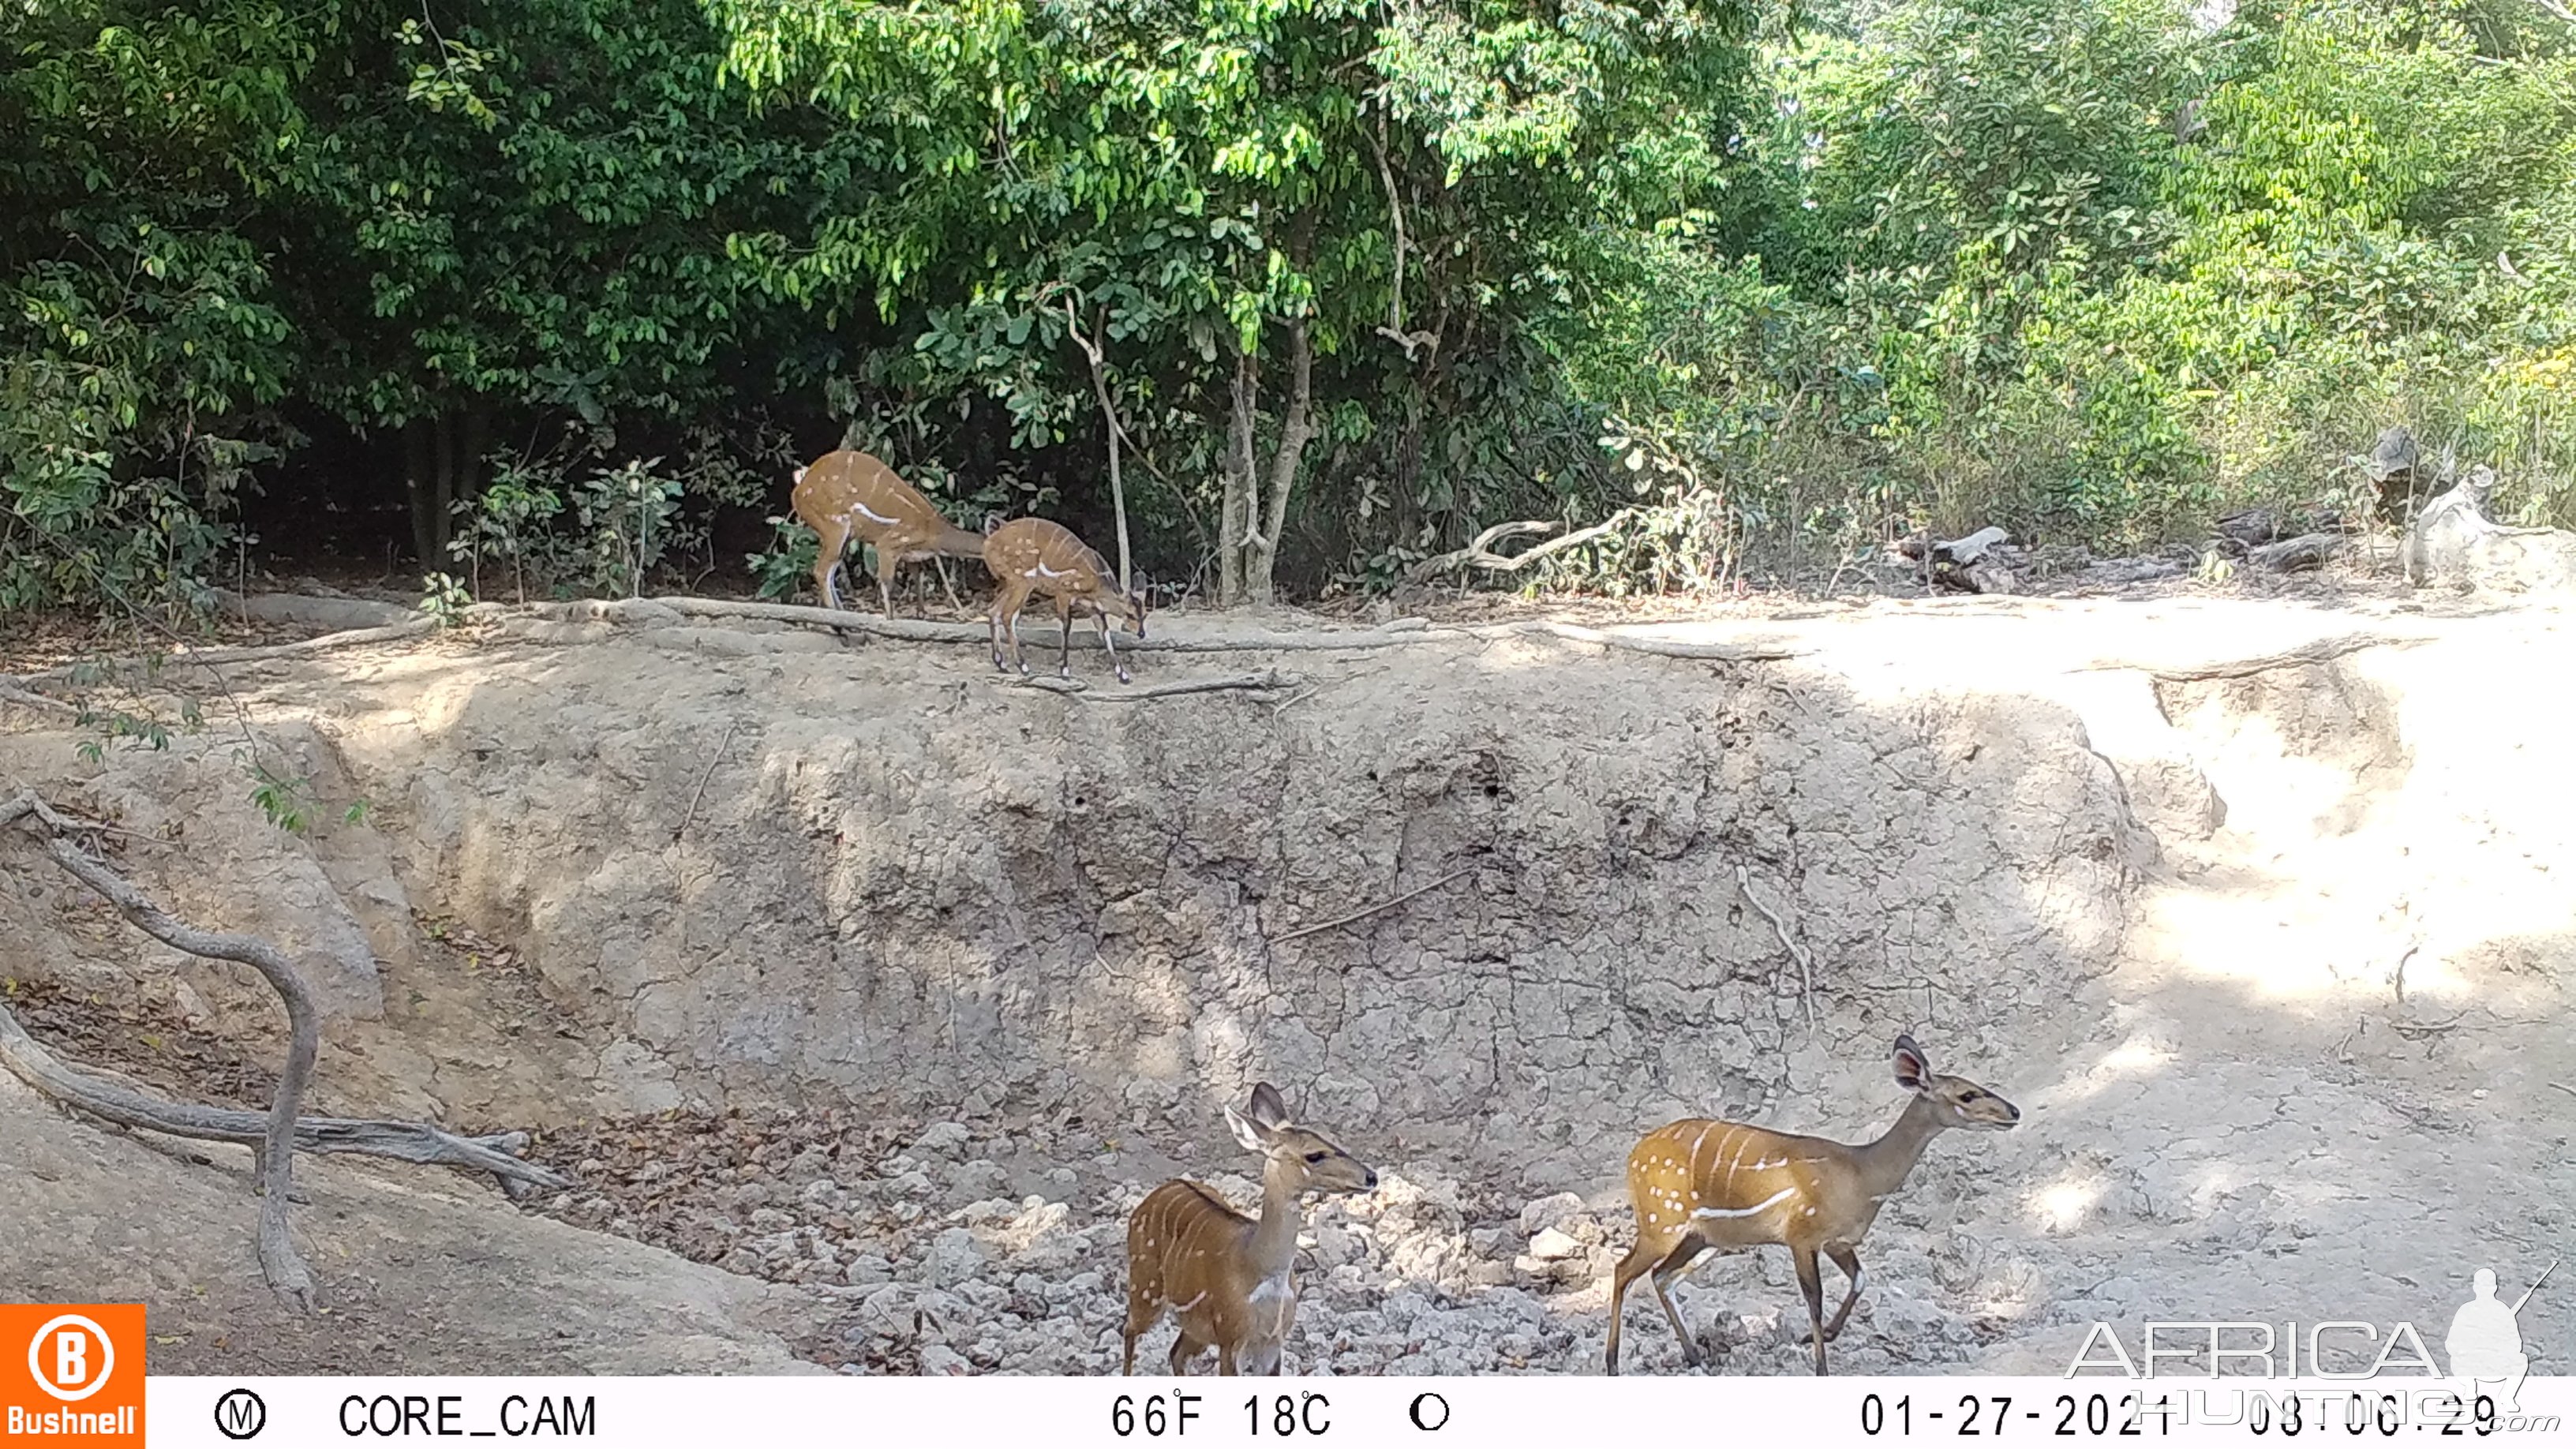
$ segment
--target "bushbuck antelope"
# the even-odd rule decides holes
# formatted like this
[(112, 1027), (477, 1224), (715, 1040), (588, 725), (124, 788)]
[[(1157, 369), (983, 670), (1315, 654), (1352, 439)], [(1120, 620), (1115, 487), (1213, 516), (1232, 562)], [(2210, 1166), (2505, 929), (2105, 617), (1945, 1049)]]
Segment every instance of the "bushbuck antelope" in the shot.
[[(877, 550), (876, 578), (886, 616), (892, 618), (890, 580), (902, 564), (941, 557), (982, 558), (986, 540), (951, 524), (927, 498), (872, 455), (838, 449), (797, 472), (791, 501), (796, 517), (820, 536), (814, 576), (827, 608), (841, 608), (834, 580), (853, 538)], [(953, 606), (963, 609), (944, 571), (940, 580)]]
[[(1667, 1291), (1710, 1251), (1775, 1244), (1789, 1247), (1811, 1317), (1815, 1373), (1826, 1373), (1825, 1343), (1837, 1337), (1861, 1292), (1863, 1271), (1855, 1250), (1886, 1200), (1900, 1189), (1930, 1140), (1944, 1129), (2004, 1130), (2018, 1123), (2020, 1112), (2012, 1103), (1972, 1081), (1933, 1073), (1923, 1052), (1908, 1034), (1896, 1037), (1893, 1058), (1896, 1083), (1914, 1094), (1895, 1124), (1872, 1144), (1852, 1145), (1704, 1118), (1677, 1121), (1648, 1134), (1629, 1155), (1628, 1185), (1637, 1223), (1637, 1243), (1613, 1271), (1606, 1371), (1617, 1374), (1623, 1295), (1634, 1279), (1651, 1271), (1654, 1291), (1691, 1367), (1701, 1366), (1702, 1356)], [(1823, 1317), (1819, 1252), (1833, 1260), (1848, 1278), (1847, 1294), (1829, 1323)]]
[(1291, 1274), (1305, 1193), (1365, 1191), (1376, 1187), (1377, 1174), (1324, 1136), (1291, 1123), (1278, 1092), (1266, 1082), (1254, 1087), (1247, 1116), (1227, 1105), (1225, 1116), (1240, 1144), (1264, 1157), (1262, 1210), (1257, 1220), (1237, 1212), (1209, 1187), (1187, 1180), (1169, 1181), (1148, 1194), (1131, 1216), (1128, 1233), (1129, 1296), (1122, 1373), (1133, 1375), (1137, 1340), (1169, 1311), (1178, 1317), (1178, 1335), (1169, 1355), (1170, 1372), (1178, 1376), (1204, 1348), (1215, 1347), (1219, 1374), (1277, 1374), (1298, 1301)]
[[(1044, 594), (1052, 601), (1061, 632), (1059, 677), (1070, 679), (1070, 639), (1076, 606), (1087, 609), (1096, 622), (1117, 677), (1123, 684), (1131, 678), (1112, 645), (1109, 617), (1114, 612), (1128, 621), (1139, 640), (1145, 636), (1146, 605), (1141, 593), (1119, 594), (1107, 562), (1070, 531), (1046, 519), (1021, 518), (998, 525), (981, 542), (982, 557), (999, 585), (989, 618), (995, 667), (1027, 672), (1016, 631), (1017, 617), (1032, 594)], [(1004, 662), (1003, 637), (1008, 631), (1010, 664)]]

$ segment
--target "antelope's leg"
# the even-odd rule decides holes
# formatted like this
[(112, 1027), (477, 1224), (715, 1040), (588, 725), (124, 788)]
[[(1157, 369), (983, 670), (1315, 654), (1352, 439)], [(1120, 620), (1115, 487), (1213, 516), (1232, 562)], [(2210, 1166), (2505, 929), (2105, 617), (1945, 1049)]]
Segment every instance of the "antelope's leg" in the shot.
[(883, 617), (891, 621), (894, 617), (891, 600), (891, 578), (899, 564), (902, 554), (882, 543), (877, 548), (875, 573), (880, 592)]
[(1122, 1375), (1133, 1375), (1137, 1341), (1163, 1316), (1162, 1305), (1158, 1297), (1139, 1284), (1131, 1283), (1130, 1300), (1123, 1331), (1124, 1347)]
[(1170, 1373), (1175, 1377), (1187, 1375), (1189, 1362), (1207, 1346), (1191, 1338), (1185, 1329), (1181, 1329), (1178, 1334), (1167, 1360)]
[(1217, 1372), (1219, 1376), (1236, 1376), (1238, 1372), (1237, 1356), (1234, 1347), (1219, 1343), (1217, 1350), (1218, 1356)]
[(1059, 592), (1051, 597), (1059, 624), (1060, 646), (1059, 677), (1070, 681), (1070, 638), (1073, 614), (1071, 597)]
[(1709, 1248), (1695, 1233), (1685, 1233), (1650, 1276), (1650, 1282), (1659, 1303), (1681, 1345), (1686, 1362), (1693, 1368), (1703, 1367), (1705, 1359), (1695, 1339), (1689, 1332), (1668, 1290), (1668, 1285), (1686, 1274), (1688, 1268)]
[(1823, 1322), (1821, 1273), (1816, 1252), (1813, 1248), (1792, 1248), (1797, 1278), (1810, 1312), (1813, 1350), (1814, 1371), (1819, 1377), (1826, 1374), (1825, 1332)]
[(1129, 671), (1118, 658), (1112, 638), (1112, 632), (1105, 610), (1100, 609), (1095, 602), (1092, 609), (1093, 616), (1098, 627), (1102, 644), (1117, 677), (1122, 684), (1131, 682)]
[(1016, 630), (1018, 617), (1025, 602), (1025, 596), (1015, 602), (1006, 622), (1006, 632), (1009, 644), (1011, 662), (1021, 674), (1026, 675), (1029, 671), (1023, 657), (1021, 646)]
[(948, 562), (944, 557), (934, 557), (934, 563), (939, 572), (939, 577), (953, 610), (963, 613), (963, 605), (955, 591)]
[(1823, 1251), (1845, 1274), (1848, 1280), (1846, 1296), (1833, 1316), (1824, 1327), (1824, 1337), (1827, 1342), (1835, 1340), (1845, 1324), (1862, 1291), (1863, 1271), (1855, 1250), (1849, 1246), (1828, 1246)]
[(1609, 1317), (1605, 1349), (1605, 1374), (1617, 1376), (1621, 1336), (1624, 1293), (1634, 1279), (1642, 1274), (1650, 1261), (1645, 1244), (1641, 1241), (1626, 1254), (1614, 1268), (1608, 1309)]
[(818, 552), (813, 575), (826, 608), (836, 609), (840, 607), (834, 580), (840, 571), (847, 544), (846, 533), (838, 537), (818, 531)]

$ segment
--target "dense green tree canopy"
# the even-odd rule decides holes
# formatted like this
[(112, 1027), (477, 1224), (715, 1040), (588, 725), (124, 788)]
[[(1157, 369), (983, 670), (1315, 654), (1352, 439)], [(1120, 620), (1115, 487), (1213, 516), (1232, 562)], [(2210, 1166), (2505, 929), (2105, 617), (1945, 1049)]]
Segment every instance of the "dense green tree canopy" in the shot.
[[(538, 0), (312, 1), (28, 0), (0, 11), (0, 605), (178, 603), (245, 557), (239, 524), (268, 508), (274, 545), (310, 499), (395, 518), (419, 569), (561, 588), (636, 587), (655, 569), (720, 565), (710, 524), (780, 511), (790, 464), (840, 439), (875, 448), (959, 512), (1050, 510), (1165, 582), (1221, 601), (1389, 582), (1501, 521), (1593, 531), (1546, 562), (1554, 581), (1614, 588), (1712, 584), (1742, 570), (1826, 569), (1896, 529), (1985, 523), (2106, 547), (2191, 535), (2216, 510), (2257, 499), (2325, 499), (2351, 482), (2345, 459), (2390, 422), (2497, 463), (2525, 517), (2576, 520), (2576, 69), (2562, 12), (2530, 0), (2249, 0), (2233, 12), (2163, 0), (1875, 0), (1798, 8), (1721, 0), (964, 0)], [(811, 538), (785, 527), (754, 573), (785, 587)]]

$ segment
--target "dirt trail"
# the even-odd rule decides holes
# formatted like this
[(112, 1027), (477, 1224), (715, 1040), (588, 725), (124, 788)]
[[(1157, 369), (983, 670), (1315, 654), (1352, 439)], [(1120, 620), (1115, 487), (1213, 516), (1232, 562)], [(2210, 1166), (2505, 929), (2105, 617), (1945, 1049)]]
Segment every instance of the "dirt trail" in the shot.
[[(366, 1280), (387, 1366), (462, 1366), (551, 1334), (551, 1308), (510, 1292), (512, 1254), (548, 1254), (615, 1294), (680, 1294), (707, 1336), (637, 1346), (630, 1362), (748, 1368), (785, 1341), (825, 1364), (931, 1372), (1114, 1368), (1119, 1216), (1153, 1180), (1184, 1169), (1251, 1196), (1214, 1104), (1264, 1076), (1386, 1173), (1378, 1193), (1319, 1206), (1293, 1363), (1325, 1371), (1584, 1371), (1598, 1364), (1602, 1273), (1629, 1233), (1617, 1181), (1625, 1136), (1670, 1116), (1714, 1111), (1855, 1140), (1895, 1114), (1884, 1044), (1899, 1030), (2025, 1108), (2015, 1133), (1939, 1141), (1865, 1245), (1872, 1287), (1837, 1367), (2055, 1372), (2097, 1319), (2408, 1320), (2435, 1338), (2479, 1265), (2522, 1283), (2564, 1242), (2576, 1060), (2562, 1022), (2576, 955), (2576, 777), (2564, 768), (2555, 692), (2576, 651), (2555, 608), (2193, 599), (1960, 602), (1602, 627), (1627, 638), (1795, 651), (1762, 663), (1659, 658), (1549, 634), (1456, 635), (1348, 652), (1139, 654), (1139, 686), (1278, 669), (1281, 687), (1126, 702), (1001, 682), (972, 647), (872, 642), (639, 609), (229, 668), (230, 686), (326, 801), (370, 804), (298, 841), (266, 827), (218, 738), (83, 766), (59, 729), (0, 735), (6, 771), (125, 822), (124, 865), (185, 913), (286, 939), (339, 1008), (322, 1069), (326, 1108), (534, 1128), (584, 1186), (539, 1211), (670, 1247), (707, 1267), (363, 1166), (320, 1170), (335, 1215), (306, 1214), (325, 1282)], [(17, 890), (0, 895), (0, 971), (267, 1053), (274, 1028), (243, 980), (145, 951), (0, 845)], [(204, 1322), (249, 1312), (248, 1200), (229, 1177), (117, 1142), (200, 1191), (188, 1217), (133, 1229), (155, 1296), (226, 1283)], [(1803, 1370), (1783, 1256), (1720, 1260), (1682, 1292), (1735, 1373)], [(74, 1214), (111, 1199), (135, 1162), (92, 1157), (0, 1189)], [(2576, 1346), (2576, 1314), (2544, 1292), (2521, 1319), (2537, 1369)], [(365, 1252), (362, 1226), (437, 1201), (407, 1261)], [(92, 1138), (0, 1091), (0, 1137)], [(280, 1337), (280, 1363), (341, 1364), (361, 1333)], [(1633, 1368), (1679, 1364), (1651, 1309), (1631, 1319)], [(69, 1246), (15, 1270), (69, 1290), (95, 1262)], [(1185, 641), (1288, 622), (1157, 618)], [(434, 1293), (444, 1338), (415, 1343), (401, 1305)], [(1352, 925), (1298, 933), (1431, 884)]]

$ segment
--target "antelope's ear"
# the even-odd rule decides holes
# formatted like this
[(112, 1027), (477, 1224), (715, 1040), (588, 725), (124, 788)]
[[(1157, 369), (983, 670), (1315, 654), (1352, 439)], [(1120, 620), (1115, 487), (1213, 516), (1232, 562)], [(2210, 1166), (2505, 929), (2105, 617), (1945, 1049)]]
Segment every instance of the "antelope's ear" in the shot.
[(1267, 1133), (1288, 1124), (1290, 1119), (1283, 1099), (1275, 1087), (1265, 1081), (1257, 1084), (1251, 1095), (1250, 1108), (1250, 1119)]
[(1893, 1060), (1895, 1079), (1900, 1086), (1910, 1091), (1921, 1092), (1927, 1088), (1933, 1076), (1926, 1057), (1915, 1041), (1907, 1034), (1901, 1034), (1895, 1039)]
[(1237, 1112), (1231, 1105), (1227, 1104), (1223, 1108), (1224, 1115), (1230, 1129), (1239, 1143), (1248, 1150), (1262, 1152), (1267, 1151), (1268, 1141), (1263, 1130)]
[(792, 483), (801, 485), (808, 471), (808, 467), (800, 466), (793, 471)]

